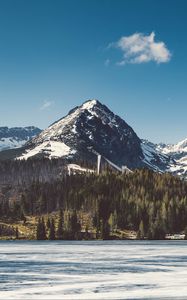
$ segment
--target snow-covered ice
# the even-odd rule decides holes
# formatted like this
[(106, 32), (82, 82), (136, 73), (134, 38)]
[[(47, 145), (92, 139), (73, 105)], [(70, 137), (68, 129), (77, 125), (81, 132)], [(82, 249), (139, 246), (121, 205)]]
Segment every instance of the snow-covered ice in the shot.
[(46, 241), (42, 242), (20, 241), (16, 242), (1, 241), (0, 246), (0, 299), (108, 299), (187, 299), (187, 241), (79, 241), (56, 241), (52, 242)]

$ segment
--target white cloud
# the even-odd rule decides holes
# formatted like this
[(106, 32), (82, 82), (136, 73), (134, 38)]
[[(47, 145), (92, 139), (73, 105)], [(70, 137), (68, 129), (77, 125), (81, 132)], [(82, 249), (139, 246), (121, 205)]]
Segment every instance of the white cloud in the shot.
[(41, 105), (40, 110), (44, 110), (49, 108), (50, 107), (54, 104), (54, 101), (44, 100), (42, 106)]
[(171, 58), (171, 54), (169, 50), (167, 48), (164, 42), (158, 41), (160, 42), (155, 42), (155, 33), (153, 32), (149, 35), (145, 35), (141, 33), (136, 33), (130, 36), (124, 37), (126, 36), (122, 37), (121, 38), (117, 43), (110, 44), (109, 47), (114, 47), (118, 48), (123, 51), (123, 56), (122, 60), (117, 64), (120, 65), (124, 65), (127, 63), (137, 64), (146, 63), (152, 61), (153, 61), (159, 64), (160, 63), (164, 63), (168, 62)]

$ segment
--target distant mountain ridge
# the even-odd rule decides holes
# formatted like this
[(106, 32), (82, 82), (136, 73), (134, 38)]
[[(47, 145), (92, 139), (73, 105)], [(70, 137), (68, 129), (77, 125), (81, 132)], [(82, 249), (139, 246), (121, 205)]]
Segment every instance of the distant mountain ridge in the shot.
[(171, 162), (168, 156), (157, 151), (149, 144), (141, 140), (130, 126), (122, 119), (111, 111), (97, 100), (93, 99), (85, 102), (80, 106), (73, 109), (64, 117), (54, 123), (26, 144), (26, 149), (20, 157), (19, 155), (19, 159), (26, 159), (30, 157), (50, 157), (48, 158), (63, 157), (69, 159), (76, 158), (90, 160), (96, 160), (96, 153), (100, 154), (107, 159), (119, 166), (124, 165), (132, 169), (136, 168), (147, 167), (157, 171), (166, 171)]
[(187, 139), (185, 139), (176, 144), (159, 144), (157, 145), (157, 149), (162, 153), (171, 157), (175, 162), (170, 171), (175, 174), (185, 176), (187, 176)]
[(30, 139), (37, 135), (41, 132), (41, 129), (38, 128), (33, 126), (29, 126), (27, 127), (11, 127), (13, 128), (5, 127), (0, 127), (0, 151), (4, 150), (17, 148), (21, 147)]
[(80, 106), (74, 108), (64, 117), (53, 123), (46, 129), (41, 131), (37, 128), (31, 127), (34, 131), (31, 130), (33, 137), (24, 143), (22, 143), (23, 139), (19, 142), (25, 147), (11, 154), (11, 158), (16, 157), (18, 159), (39, 158), (43, 157), (54, 158), (62, 158), (73, 161), (78, 159), (90, 161), (96, 161), (97, 154), (101, 154), (102, 156), (120, 167), (124, 165), (131, 169), (146, 167), (159, 172), (170, 172), (177, 175), (187, 176), (187, 139), (176, 145), (155, 144), (145, 140), (141, 140), (130, 126), (121, 118), (113, 113), (108, 107), (104, 105), (96, 99), (92, 99), (85, 102)]

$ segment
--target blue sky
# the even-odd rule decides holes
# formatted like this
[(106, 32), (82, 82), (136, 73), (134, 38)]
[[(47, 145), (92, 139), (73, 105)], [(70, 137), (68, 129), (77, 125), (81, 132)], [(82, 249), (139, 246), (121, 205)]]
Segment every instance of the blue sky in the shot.
[(141, 138), (146, 138), (154, 142), (176, 142), (187, 137), (187, 119), (186, 115), (187, 107), (187, 20), (186, 16), (187, 6), (186, 0), (84, 0), (29, 0), (0, 0), (0, 103), (1, 111), (0, 126), (19, 126), (34, 125), (44, 128), (67, 113), (73, 107), (79, 105), (87, 99), (98, 99), (127, 121)]

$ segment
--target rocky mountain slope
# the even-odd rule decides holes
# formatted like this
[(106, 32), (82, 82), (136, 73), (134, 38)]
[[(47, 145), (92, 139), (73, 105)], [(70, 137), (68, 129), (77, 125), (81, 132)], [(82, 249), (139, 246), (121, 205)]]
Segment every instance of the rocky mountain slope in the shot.
[(122, 167), (124, 165), (130, 168), (148, 167), (155, 170), (162, 171), (166, 171), (169, 167), (171, 163), (170, 157), (155, 150), (151, 144), (141, 140), (130, 126), (122, 119), (111, 111), (97, 100), (88, 100), (80, 106), (75, 108), (68, 113), (68, 115), (57, 121), (26, 144), (26, 150), (17, 158), (22, 159), (27, 159), (31, 157), (43, 157), (41, 156), (52, 158), (62, 157), (70, 159), (76, 158), (95, 161), (98, 153), (102, 155), (102, 156), (118, 166)]
[(143, 153), (141, 147), (141, 141), (131, 127), (127, 123), (110, 111), (107, 107), (96, 100), (90, 100), (73, 109), (67, 115), (50, 126), (27, 144), (27, 149), (20, 158), (26, 159), (35, 156), (47, 156), (51, 158), (57, 157), (76, 158), (91, 160), (96, 160), (96, 153), (98, 153), (115, 163), (119, 165), (124, 164), (132, 168), (138, 166), (142, 166)]
[(169, 155), (168, 155), (160, 150), (159, 145), (153, 143), (149, 141), (145, 140), (142, 139), (141, 147), (144, 154), (144, 162), (146, 162), (149, 168), (156, 171), (170, 172), (170, 170), (174, 167), (176, 163), (174, 159)]
[(176, 144), (171, 144), (167, 145), (165, 144), (161, 144), (157, 145), (157, 148), (159, 152), (163, 154), (169, 156), (173, 159), (175, 163), (174, 164), (170, 169), (171, 172), (178, 175), (187, 176), (187, 139), (185, 139), (180, 142)]
[[(102, 157), (115, 166), (121, 167), (126, 166), (131, 169), (137, 168), (146, 167), (159, 172), (171, 172), (178, 175), (187, 176), (187, 139), (175, 145), (155, 144), (145, 140), (141, 140), (130, 126), (122, 119), (111, 111), (97, 100), (87, 100), (80, 106), (73, 109), (64, 117), (52, 124), (45, 130), (41, 132), (38, 128), (32, 127), (7, 129), (8, 127), (0, 128), (0, 149), (12, 148), (18, 148), (16, 150), (2, 151), (0, 157), (22, 159), (48, 157), (49, 158), (63, 158), (71, 161), (80, 160), (95, 162), (99, 153)], [(23, 149), (17, 147), (24, 145)]]
[(30, 127), (15, 127), (11, 128), (5, 127), (0, 127), (0, 151), (4, 150), (17, 148), (21, 147), (32, 138), (40, 133), (42, 131), (38, 128), (33, 126), (28, 126)]

